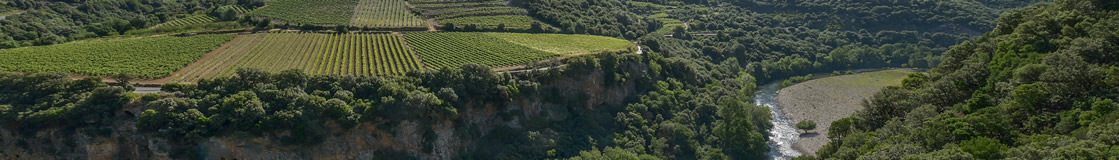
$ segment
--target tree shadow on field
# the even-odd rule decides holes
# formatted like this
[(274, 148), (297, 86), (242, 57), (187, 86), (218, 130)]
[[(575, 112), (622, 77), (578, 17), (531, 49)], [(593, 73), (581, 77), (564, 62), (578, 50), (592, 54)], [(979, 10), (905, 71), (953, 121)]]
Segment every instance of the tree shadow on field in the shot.
[(814, 133), (803, 133), (798, 136), (801, 138), (810, 138), (814, 137), (819, 136), (819, 133), (816, 133), (812, 132)]

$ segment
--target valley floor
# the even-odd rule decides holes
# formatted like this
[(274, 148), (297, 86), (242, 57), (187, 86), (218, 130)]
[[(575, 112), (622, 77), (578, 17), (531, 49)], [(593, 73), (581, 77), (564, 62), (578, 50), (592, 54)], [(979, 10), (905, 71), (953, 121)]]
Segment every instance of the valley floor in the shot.
[(896, 69), (862, 73), (817, 79), (784, 88), (779, 91), (777, 97), (778, 104), (793, 123), (811, 119), (817, 123), (816, 129), (801, 134), (800, 139), (792, 146), (801, 153), (814, 156), (816, 151), (828, 142), (827, 130), (832, 122), (848, 116), (863, 108), (861, 104), (863, 100), (869, 98), (887, 86), (899, 86), (906, 75), (915, 71), (907, 69)]

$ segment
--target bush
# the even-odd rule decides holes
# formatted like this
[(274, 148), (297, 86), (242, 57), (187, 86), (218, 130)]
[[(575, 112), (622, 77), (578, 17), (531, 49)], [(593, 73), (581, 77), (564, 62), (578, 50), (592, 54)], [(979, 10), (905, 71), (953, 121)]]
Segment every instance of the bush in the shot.
[(162, 97), (158, 94), (154, 93), (150, 93), (149, 94), (145, 94), (141, 97), (141, 101), (142, 100), (146, 102), (149, 102), (158, 100)]
[(165, 92), (176, 92), (183, 91), (186, 86), (182, 84), (174, 83), (168, 83), (161, 86), (161, 87), (160, 91)]
[(1007, 145), (1000, 143), (998, 140), (984, 137), (978, 137), (965, 141), (963, 141), (960, 146), (963, 151), (970, 153), (974, 156), (981, 159), (999, 159), (1003, 158), (1003, 152), (1008, 148)]
[(810, 120), (805, 120), (797, 123), (796, 126), (799, 129), (804, 130), (807, 132), (808, 130), (812, 130), (816, 128), (816, 124), (814, 121)]

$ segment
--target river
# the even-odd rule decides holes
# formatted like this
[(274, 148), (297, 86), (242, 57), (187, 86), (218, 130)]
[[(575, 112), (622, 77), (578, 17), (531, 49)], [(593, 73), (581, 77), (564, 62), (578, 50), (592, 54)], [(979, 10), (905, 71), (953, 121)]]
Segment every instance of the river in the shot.
[[(781, 87), (782, 80), (778, 80), (759, 87), (755, 94), (755, 104), (758, 106), (764, 106), (770, 109), (773, 126), (770, 130), (768, 145), (771, 149), (767, 155), (774, 160), (787, 160), (803, 155), (798, 151), (793, 149), (793, 145), (800, 139), (800, 134), (796, 128), (794, 122), (787, 117), (778, 103), (776, 98)], [(872, 72), (897, 68), (867, 68), (863, 69), (847, 70), (856, 73)], [(812, 80), (834, 76), (829, 73), (816, 73), (812, 75)], [(926, 72), (922, 69), (913, 69), (919, 72)]]
[(799, 138), (799, 133), (793, 125), (793, 122), (788, 118), (777, 104), (776, 96), (778, 91), (781, 89), (781, 81), (776, 81), (759, 87), (755, 94), (755, 104), (759, 106), (764, 106), (770, 109), (770, 111), (772, 118), (773, 128), (770, 129), (768, 144), (770, 148), (768, 155), (770, 159), (779, 160), (788, 160), (803, 155), (792, 147)]

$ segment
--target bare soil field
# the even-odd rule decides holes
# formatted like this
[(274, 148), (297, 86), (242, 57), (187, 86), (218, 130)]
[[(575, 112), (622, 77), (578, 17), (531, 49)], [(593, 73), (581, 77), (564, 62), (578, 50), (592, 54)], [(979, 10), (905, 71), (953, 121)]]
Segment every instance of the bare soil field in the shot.
[(814, 156), (816, 151), (828, 142), (827, 133), (831, 122), (844, 118), (862, 109), (861, 102), (879, 92), (885, 86), (899, 86), (906, 75), (915, 71), (904, 69), (895, 69), (874, 72), (870, 72), (816, 79), (784, 88), (779, 91), (777, 97), (778, 104), (786, 114), (794, 123), (806, 120), (814, 120), (817, 124), (816, 129), (802, 133), (799, 141), (792, 146), (801, 153)]

